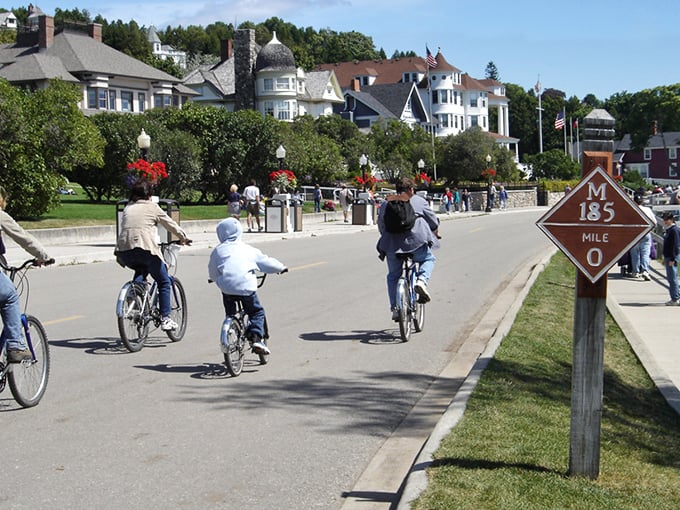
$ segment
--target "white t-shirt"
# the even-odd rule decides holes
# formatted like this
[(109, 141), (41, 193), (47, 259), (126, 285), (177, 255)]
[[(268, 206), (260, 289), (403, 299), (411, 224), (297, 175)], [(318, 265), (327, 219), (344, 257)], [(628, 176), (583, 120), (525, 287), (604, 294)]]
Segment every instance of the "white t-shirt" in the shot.
[(257, 201), (259, 196), (260, 196), (260, 191), (258, 187), (254, 185), (249, 185), (244, 189), (243, 196), (246, 200), (251, 201)]

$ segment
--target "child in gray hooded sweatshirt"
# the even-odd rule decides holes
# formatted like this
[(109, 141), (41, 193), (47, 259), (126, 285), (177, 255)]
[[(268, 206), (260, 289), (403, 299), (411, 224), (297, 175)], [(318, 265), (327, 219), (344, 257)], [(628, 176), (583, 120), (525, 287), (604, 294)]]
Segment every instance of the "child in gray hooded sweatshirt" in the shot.
[(208, 267), (210, 280), (216, 284), (223, 294), (223, 302), (227, 316), (234, 314), (236, 310), (236, 304), (239, 300), (250, 320), (247, 335), (252, 343), (253, 351), (259, 354), (270, 354), (270, 350), (262, 340), (264, 333), (265, 310), (260, 303), (257, 293), (257, 282), (256, 271), (267, 273), (281, 273), (287, 271), (286, 266), (275, 258), (267, 256), (258, 249), (242, 241), (242, 225), (236, 218), (226, 218), (217, 225), (216, 230), (220, 244), (214, 248), (211, 254)]

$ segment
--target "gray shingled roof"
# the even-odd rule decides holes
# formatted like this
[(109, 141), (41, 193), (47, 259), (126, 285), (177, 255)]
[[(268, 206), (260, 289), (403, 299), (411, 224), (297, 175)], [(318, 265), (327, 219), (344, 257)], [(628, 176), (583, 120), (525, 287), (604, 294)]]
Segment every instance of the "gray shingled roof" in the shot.
[[(660, 133), (650, 136), (645, 147), (655, 149), (653, 148), (675, 147), (680, 146), (680, 132), (666, 132), (662, 134)], [(615, 151), (628, 151), (632, 150), (632, 140), (630, 134), (625, 134), (621, 140), (615, 145)]]
[(381, 104), (397, 118), (401, 118), (410, 95), (414, 87), (414, 82), (407, 82), (403, 83), (398, 83), (378, 85), (363, 87), (362, 91), (370, 95)]
[(356, 91), (347, 89), (349, 90), (345, 90), (345, 95), (349, 95), (355, 97), (359, 101), (375, 112), (378, 116), (389, 119), (398, 119), (401, 117), (396, 115), (387, 108), (371, 94), (363, 91)]
[(55, 57), (42, 54), (33, 54), (20, 58), (15, 64), (0, 67), (0, 77), (7, 79), (10, 83), (22, 83), (38, 81), (49, 79), (58, 78), (68, 82), (77, 83), (81, 82), (70, 73), (64, 66), (60, 59)]
[(263, 47), (258, 53), (255, 65), (255, 72), (266, 71), (296, 71), (296, 66), (294, 57), (292, 51), (286, 46), (279, 42), (274, 32), (272, 40)]
[(75, 74), (80, 73), (98, 73), (110, 75), (126, 76), (141, 79), (177, 83), (181, 80), (114, 49), (84, 34), (74, 33), (64, 31), (54, 37), (53, 44), (43, 52), (47, 55), (60, 58), (68, 71)]

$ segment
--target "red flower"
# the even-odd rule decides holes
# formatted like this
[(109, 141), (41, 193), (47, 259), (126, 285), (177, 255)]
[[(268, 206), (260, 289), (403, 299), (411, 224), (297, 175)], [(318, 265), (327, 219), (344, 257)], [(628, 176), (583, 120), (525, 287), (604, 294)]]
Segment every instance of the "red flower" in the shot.
[(289, 188), (295, 188), (297, 185), (297, 179), (295, 175), (292, 171), (288, 170), (276, 170), (269, 174), (270, 183), (275, 185), (279, 187), (282, 192), (287, 190)]
[(378, 179), (371, 175), (367, 175), (365, 180), (362, 176), (356, 176), (352, 179), (357, 187), (361, 187), (365, 186), (367, 188), (372, 188), (378, 181)]
[(159, 181), (168, 177), (166, 166), (163, 162), (156, 162), (150, 163), (147, 161), (140, 158), (136, 162), (127, 164), (127, 172), (126, 181), (130, 181), (136, 179), (144, 179), (153, 184), (157, 184)]
[(416, 184), (424, 184), (425, 186), (429, 186), (431, 179), (425, 173), (421, 172), (415, 176), (414, 180)]
[(498, 173), (494, 170), (496, 169), (489, 168), (482, 171), (481, 176), (486, 179), (486, 178), (490, 179), (496, 176), (497, 174)]

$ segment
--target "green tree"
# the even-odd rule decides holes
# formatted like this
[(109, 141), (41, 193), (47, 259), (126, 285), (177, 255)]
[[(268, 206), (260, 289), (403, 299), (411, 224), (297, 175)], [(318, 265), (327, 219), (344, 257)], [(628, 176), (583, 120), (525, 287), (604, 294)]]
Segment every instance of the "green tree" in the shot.
[(570, 180), (577, 179), (580, 174), (580, 167), (578, 163), (572, 159), (561, 150), (557, 149), (553, 149), (542, 153), (527, 156), (526, 163), (530, 166), (533, 178), (537, 180), (542, 179)]
[(498, 81), (500, 81), (500, 76), (497, 68), (493, 61), (489, 61), (485, 69), (485, 78), (488, 79), (492, 79)]
[(39, 149), (41, 143), (39, 130), (28, 113), (30, 100), (30, 93), (12, 86), (5, 80), (0, 80), (0, 185), (6, 189), (10, 197), (7, 209), (9, 213), (19, 218), (26, 217), (37, 217), (58, 204), (56, 189), (60, 183), (59, 175), (47, 168)]
[(59, 80), (52, 80), (47, 88), (38, 90), (31, 94), (25, 110), (38, 130), (38, 149), (48, 168), (61, 175), (71, 178), (74, 167), (82, 166), (100, 166), (103, 162), (103, 153), (104, 141), (97, 129), (83, 114), (78, 107), (78, 103), (82, 98), (82, 93), (79, 87)]

